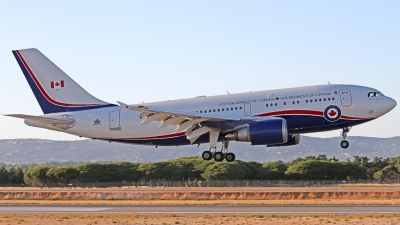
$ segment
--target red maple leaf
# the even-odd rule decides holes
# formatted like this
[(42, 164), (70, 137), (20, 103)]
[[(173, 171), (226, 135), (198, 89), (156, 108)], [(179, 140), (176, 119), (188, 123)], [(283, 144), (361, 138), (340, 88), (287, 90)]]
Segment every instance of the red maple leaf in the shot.
[(337, 112), (336, 111), (332, 109), (329, 113), (329, 116), (333, 117), (336, 116)]
[(56, 81), (55, 86), (59, 86), (60, 85), (58, 81), (57, 83)]
[(279, 100), (279, 97), (274, 98), (277, 100)]

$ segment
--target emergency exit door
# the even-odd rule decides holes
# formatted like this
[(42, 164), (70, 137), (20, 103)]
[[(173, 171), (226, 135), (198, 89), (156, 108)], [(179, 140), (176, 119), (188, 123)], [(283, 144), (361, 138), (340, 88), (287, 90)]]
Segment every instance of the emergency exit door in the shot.
[(349, 89), (340, 89), (341, 103), (343, 107), (350, 106), (352, 106), (352, 102), (351, 93)]
[(247, 116), (251, 116), (251, 104), (249, 103), (245, 103), (244, 106), (244, 115)]

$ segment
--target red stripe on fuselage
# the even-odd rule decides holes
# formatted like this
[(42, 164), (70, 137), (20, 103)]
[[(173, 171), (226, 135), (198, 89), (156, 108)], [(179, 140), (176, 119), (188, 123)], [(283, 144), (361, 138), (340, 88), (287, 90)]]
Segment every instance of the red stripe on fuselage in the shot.
[(304, 115), (319, 116), (323, 116), (323, 112), (319, 111), (307, 110), (282, 110), (284, 111), (280, 111), (265, 113), (257, 115), (256, 116), (264, 117), (269, 116), (274, 116), (291, 115)]
[(343, 115), (340, 117), (344, 119), (355, 120), (359, 120), (370, 119), (372, 118), (361, 118), (348, 116)]
[(131, 138), (123, 138), (121, 139), (128, 140), (146, 140), (159, 139), (179, 137), (185, 135), (185, 132), (181, 132), (179, 133), (171, 134), (156, 136), (141, 137)]
[[(292, 115), (306, 115), (315, 116), (319, 116), (323, 117), (324, 116), (322, 111), (306, 110), (284, 110), (282, 111), (270, 112), (257, 115), (256, 116), (262, 117), (271, 116), (275, 116)], [(367, 118), (365, 118), (353, 117), (349, 116), (342, 115), (341, 117), (342, 119), (357, 120), (362, 120)]]
[(74, 107), (93, 106), (97, 106), (101, 104), (70, 104), (56, 101), (49, 96), (43, 88), (40, 83), (37, 79), (33, 72), (28, 65), (24, 59), (21, 54), (17, 49), (16, 52), (19, 57), (27, 70), (31, 77), (34, 81), (37, 86), (46, 99), (53, 104), (66, 107)]

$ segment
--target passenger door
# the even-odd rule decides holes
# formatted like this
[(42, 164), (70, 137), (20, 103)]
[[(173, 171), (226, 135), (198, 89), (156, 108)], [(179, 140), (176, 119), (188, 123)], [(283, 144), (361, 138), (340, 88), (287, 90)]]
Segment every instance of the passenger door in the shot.
[(341, 103), (343, 107), (352, 106), (352, 102), (351, 93), (349, 89), (340, 89)]

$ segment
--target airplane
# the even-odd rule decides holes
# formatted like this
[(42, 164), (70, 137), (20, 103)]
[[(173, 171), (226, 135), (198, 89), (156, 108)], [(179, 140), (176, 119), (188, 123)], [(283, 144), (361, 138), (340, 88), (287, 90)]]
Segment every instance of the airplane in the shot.
[[(88, 138), (113, 142), (154, 146), (176, 146), (209, 143), (210, 147), (201, 154), (204, 160), (226, 161), (231, 162), (237, 158), (233, 152), (228, 151), (230, 141), (248, 142), (254, 145), (264, 145), (268, 147), (297, 145), (300, 141), (300, 134), (337, 130), (342, 130), (342, 140), (340, 144), (341, 148), (349, 148), (349, 143), (346, 138), (351, 127), (368, 122), (382, 116), (390, 111), (397, 105), (396, 101), (373, 88), (355, 85), (331, 84), (252, 92), (211, 96), (200, 96), (192, 98), (148, 103), (128, 104), (118, 101), (118, 105), (105, 102), (96, 98), (86, 91), (37, 49), (23, 49), (12, 51), (44, 114), (38, 116), (19, 114), (9, 114), (8, 116), (24, 119), (25, 125), (53, 130)], [(222, 147), (217, 149), (217, 142), (222, 142)]]

